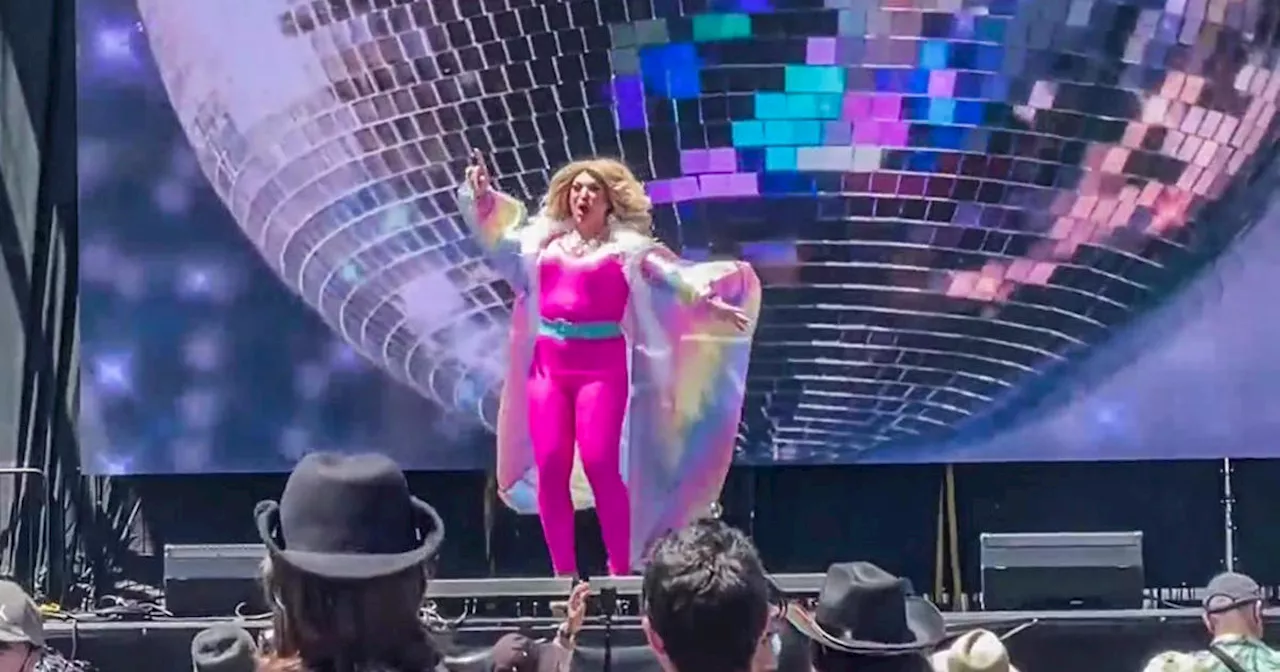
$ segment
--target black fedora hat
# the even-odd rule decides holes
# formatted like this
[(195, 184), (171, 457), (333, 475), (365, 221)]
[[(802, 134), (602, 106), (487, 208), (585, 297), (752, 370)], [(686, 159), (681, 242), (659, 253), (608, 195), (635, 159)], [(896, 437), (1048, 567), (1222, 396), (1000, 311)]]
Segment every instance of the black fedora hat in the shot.
[(395, 574), (427, 560), (435, 554), (444, 538), (445, 526), (433, 507), (411, 495), (404, 474), (390, 458), (379, 454), (345, 455), (317, 452), (301, 458), (290, 475), (280, 501), (261, 501), (254, 510), (258, 531), (271, 556), (304, 573), (335, 579), (367, 579)]
[(825, 647), (846, 652), (881, 655), (909, 654), (925, 651), (937, 645), (945, 636), (945, 622), (939, 610), (927, 600), (913, 594), (909, 581), (895, 576), (869, 562), (835, 563), (827, 571), (816, 606), (812, 612), (796, 609), (787, 609), (787, 620), (805, 636)]

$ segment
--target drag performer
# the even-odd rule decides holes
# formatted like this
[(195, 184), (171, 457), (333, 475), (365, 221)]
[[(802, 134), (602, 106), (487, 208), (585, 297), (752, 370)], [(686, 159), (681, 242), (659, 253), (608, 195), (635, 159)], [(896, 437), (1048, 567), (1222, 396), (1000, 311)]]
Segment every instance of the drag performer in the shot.
[(705, 510), (717, 498), (731, 459), (741, 409), (751, 331), (759, 305), (759, 282), (748, 265), (740, 262), (683, 263), (651, 236), (650, 200), (627, 166), (610, 158), (575, 161), (555, 172), (538, 213), (530, 218), (521, 202), (493, 189), (482, 157), (476, 153), (459, 194), (459, 208), (494, 262), (516, 289), (509, 360), (498, 423), (498, 484), (503, 500), (519, 512), (538, 512), (556, 575), (577, 575), (574, 533), (574, 508), (596, 506), (611, 574), (629, 575), (647, 546), (660, 533)]

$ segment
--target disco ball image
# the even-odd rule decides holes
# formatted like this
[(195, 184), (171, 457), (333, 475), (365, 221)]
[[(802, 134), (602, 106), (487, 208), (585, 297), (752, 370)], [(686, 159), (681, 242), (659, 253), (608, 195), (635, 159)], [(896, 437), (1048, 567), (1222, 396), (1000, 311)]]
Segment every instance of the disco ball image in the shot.
[[(895, 0), (636, 2), (265, 0), (227, 10), (224, 2), (137, 0), (142, 24), (169, 98), (203, 171), (250, 243), (285, 282), (361, 353), (426, 397), (492, 424), (512, 292), (490, 269), (460, 221), (454, 195), (472, 147), (485, 152), (501, 189), (531, 203), (543, 194), (550, 172), (571, 159), (601, 154), (624, 159), (648, 185), (658, 236), (687, 258), (735, 257), (754, 263), (766, 285), (741, 432), (743, 458), (839, 460), (956, 438), (971, 422), (1025, 406), (1041, 382), (1063, 375), (1127, 324), (1165, 303), (1262, 216), (1250, 197), (1273, 185), (1256, 179), (1276, 155), (1280, 8), (1268, 0)], [(426, 289), (439, 298), (431, 305), (407, 305), (397, 297)]]

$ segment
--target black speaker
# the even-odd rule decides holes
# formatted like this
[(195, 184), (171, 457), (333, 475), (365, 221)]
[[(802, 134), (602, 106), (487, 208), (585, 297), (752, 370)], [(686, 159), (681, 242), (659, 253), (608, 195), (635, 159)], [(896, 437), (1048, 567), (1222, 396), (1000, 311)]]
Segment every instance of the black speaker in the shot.
[(982, 593), (982, 605), (985, 610), (1128, 609), (1142, 608), (1145, 588), (1141, 532), (1108, 533), (982, 534), (980, 538)]
[(239, 612), (244, 615), (265, 613), (268, 609), (259, 581), (261, 565), (265, 552), (263, 544), (245, 544), (225, 545), (201, 544), (197, 545), (166, 545), (164, 549), (164, 584), (166, 608), (176, 616), (229, 616)]
[[(229, 616), (235, 614), (262, 614), (269, 610), (260, 584), (261, 566), (266, 550), (263, 544), (239, 544), (235, 545), (167, 545), (164, 550), (166, 608), (176, 616)], [(427, 596), (443, 617), (450, 618), (465, 614), (475, 617), (552, 617), (552, 603), (566, 599), (572, 590), (572, 580), (567, 578), (513, 578), (509, 579), (429, 580)]]

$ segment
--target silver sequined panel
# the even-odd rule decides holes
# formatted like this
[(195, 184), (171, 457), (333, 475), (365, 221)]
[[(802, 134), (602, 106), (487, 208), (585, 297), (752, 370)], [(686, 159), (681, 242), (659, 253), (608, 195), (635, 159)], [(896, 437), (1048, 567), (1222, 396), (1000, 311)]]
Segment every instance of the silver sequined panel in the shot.
[[(533, 200), (557, 164), (588, 154), (620, 155), (649, 183), (661, 236), (691, 258), (727, 255), (753, 260), (768, 285), (742, 432), (746, 457), (841, 459), (869, 450), (952, 438), (997, 408), (1016, 409), (1046, 381), (1216, 257), (1257, 215), (1234, 205), (1271, 184), (1253, 180), (1276, 149), (1276, 5), (1265, 0), (662, 0), (539, 2), (516, 0), (356, 0), (224, 2), (139, 0), (140, 11), (172, 102), (209, 178), (250, 240), (281, 276), (362, 352), (431, 398), (490, 417), (511, 291), (489, 271), (459, 226), (452, 194), (470, 147), (486, 150), (505, 190)], [(439, 297), (407, 310), (394, 299), (408, 288)]]

